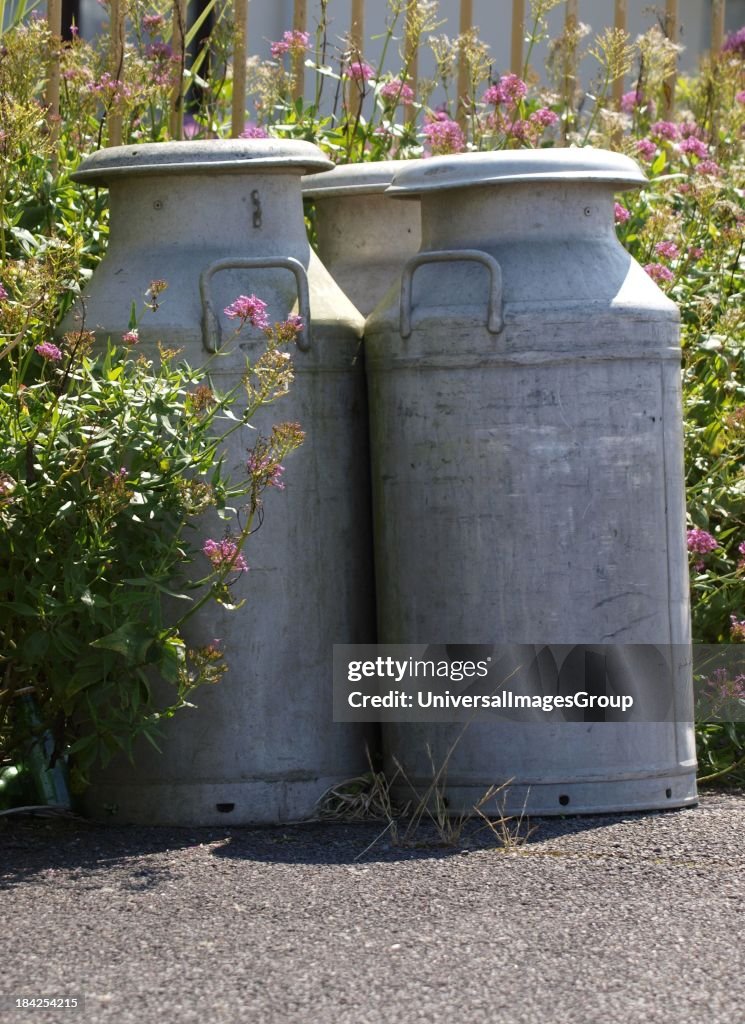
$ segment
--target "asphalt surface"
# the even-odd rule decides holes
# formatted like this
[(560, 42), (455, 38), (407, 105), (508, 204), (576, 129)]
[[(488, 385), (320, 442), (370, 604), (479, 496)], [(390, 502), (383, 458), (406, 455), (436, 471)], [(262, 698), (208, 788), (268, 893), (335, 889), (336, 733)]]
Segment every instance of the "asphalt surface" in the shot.
[[(460, 1021), (479, 1024), (745, 1024), (745, 794), (708, 793), (697, 809), (642, 815), (532, 820), (535, 830), (523, 846), (503, 848), (489, 830), (466, 834), (454, 849), (436, 845), (435, 836), (421, 831), (412, 847), (393, 846), (388, 832), (366, 852), (382, 825), (313, 824), (278, 828), (173, 829), (104, 827), (77, 820), (0, 817), (0, 1020), (122, 1022), (213, 1022), (231, 1024), (410, 1024)], [(84, 1009), (13, 1009), (11, 998), (83, 996)]]

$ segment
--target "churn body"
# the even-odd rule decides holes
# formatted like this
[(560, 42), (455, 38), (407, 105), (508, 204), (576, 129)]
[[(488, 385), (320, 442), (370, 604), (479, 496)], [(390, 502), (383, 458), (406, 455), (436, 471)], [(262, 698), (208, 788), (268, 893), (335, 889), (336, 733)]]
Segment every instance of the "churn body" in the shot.
[[(196, 710), (185, 709), (164, 725), (163, 756), (141, 743), (134, 768), (122, 758), (99, 772), (86, 798), (88, 812), (116, 821), (198, 824), (284, 821), (308, 817), (325, 788), (366, 768), (364, 729), (331, 722), (331, 671), (333, 643), (374, 640), (374, 605), (370, 540), (366, 394), (359, 356), (362, 320), (308, 246), (302, 210), (301, 174), (331, 165), (314, 146), (303, 142), (233, 141), (132, 146), (102, 151), (80, 165), (78, 181), (109, 187), (111, 202), (110, 245), (92, 279), (85, 303), (85, 324), (100, 336), (123, 333), (133, 299), (139, 306), (152, 279), (167, 281), (157, 312), (144, 315), (140, 323), (140, 350), (153, 356), (156, 342), (180, 350), (191, 365), (208, 365), (215, 388), (224, 392), (240, 383), (247, 356), (254, 363), (266, 345), (261, 331), (249, 327), (238, 336), (221, 311), (240, 294), (255, 294), (267, 302), (270, 321), (284, 320), (294, 310), (310, 321), (293, 355), (295, 377), (290, 392), (226, 440), (226, 463), (236, 475), (244, 472), (249, 449), (278, 422), (298, 421), (306, 434), (305, 443), (285, 460), (285, 490), (265, 492), (263, 522), (244, 547), (248, 568), (233, 590), (246, 604), (233, 613), (216, 606), (191, 620), (188, 641), (196, 647), (220, 638), (229, 669), (218, 685), (195, 692)], [(216, 517), (199, 528), (219, 539), (225, 526)]]
[(406, 267), (395, 300), (375, 310), (366, 324), (379, 634), (380, 643), (519, 645), (540, 653), (549, 644), (560, 660), (577, 645), (612, 647), (632, 667), (627, 676), (640, 695), (655, 690), (662, 658), (674, 705), (629, 721), (542, 721), (540, 710), (522, 721), (475, 721), (463, 724), (387, 723), (383, 726), (385, 754), (424, 792), (450, 750), (446, 793), (454, 810), (471, 807), (492, 784), (511, 783), (497, 798), (508, 810), (550, 814), (681, 806), (695, 801), (695, 746), (691, 721), (690, 634), (683, 472), (678, 310), (618, 243), (614, 226), (614, 191), (644, 184), (637, 164), (621, 155), (585, 149), (529, 151), (436, 158), (396, 174), (389, 195), (421, 197), (423, 249)]
[(421, 233), (418, 200), (402, 204), (391, 204), (384, 194), (400, 161), (383, 161), (374, 163), (340, 165), (331, 171), (307, 176), (303, 181), (303, 196), (314, 200), (318, 250), (321, 259), (339, 286), (364, 316), (368, 315), (397, 280), (406, 261), (419, 250)]

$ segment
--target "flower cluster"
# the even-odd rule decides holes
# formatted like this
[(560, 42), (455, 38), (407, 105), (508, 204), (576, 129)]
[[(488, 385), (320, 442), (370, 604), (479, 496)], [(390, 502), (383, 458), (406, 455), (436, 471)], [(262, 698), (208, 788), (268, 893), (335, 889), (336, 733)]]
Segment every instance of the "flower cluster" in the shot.
[(46, 360), (53, 362), (59, 362), (62, 358), (62, 353), (59, 347), (50, 342), (44, 342), (35, 346), (35, 351)]
[(463, 132), (457, 122), (449, 118), (445, 112), (435, 112), (425, 124), (422, 130), (433, 155), (453, 154), (464, 150), (466, 140)]
[(270, 52), (273, 58), (277, 59), (289, 53), (295, 57), (302, 56), (308, 49), (310, 42), (310, 36), (308, 32), (297, 30), (288, 30), (283, 33), (282, 40), (270, 43)]
[(369, 64), (361, 60), (349, 62), (347, 73), (352, 80), (363, 83), (368, 81), (374, 77), (376, 71)]
[(399, 103), (405, 106), (411, 105), (414, 101), (415, 96), (414, 91), (409, 85), (399, 79), (394, 79), (385, 83), (380, 89), (380, 96), (392, 103)]
[(249, 296), (241, 295), (224, 309), (224, 314), (230, 319), (237, 319), (241, 321), (241, 325), (248, 323), (255, 327), (265, 329), (269, 327), (269, 321), (266, 315), (267, 303), (253, 294)]
[(220, 541), (209, 539), (205, 540), (202, 549), (203, 553), (209, 560), (215, 570), (220, 571), (227, 568), (237, 572), (243, 572), (248, 570), (248, 566), (236, 543), (228, 537)]
[(483, 95), (482, 101), (487, 104), (510, 106), (516, 106), (527, 95), (528, 89), (526, 83), (515, 74), (509, 73), (501, 77), (498, 83), (490, 86)]

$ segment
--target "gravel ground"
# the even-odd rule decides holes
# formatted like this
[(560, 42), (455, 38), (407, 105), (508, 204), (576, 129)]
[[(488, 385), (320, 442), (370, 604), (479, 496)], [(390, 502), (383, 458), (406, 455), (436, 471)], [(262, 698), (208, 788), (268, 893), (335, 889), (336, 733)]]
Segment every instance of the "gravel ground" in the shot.
[[(745, 794), (709, 793), (696, 809), (656, 814), (535, 820), (527, 844), (502, 849), (491, 832), (468, 834), (456, 849), (434, 846), (434, 837), (420, 834), (420, 845), (404, 849), (378, 839), (381, 825), (310, 824), (280, 828), (186, 829), (103, 827), (75, 819), (0, 818), (1, 1020), (121, 1022), (206, 1022), (220, 1024), (410, 1024), (461, 1021), (480, 1024), (745, 1024)], [(83, 1010), (12, 1010), (11, 997), (85, 997)]]

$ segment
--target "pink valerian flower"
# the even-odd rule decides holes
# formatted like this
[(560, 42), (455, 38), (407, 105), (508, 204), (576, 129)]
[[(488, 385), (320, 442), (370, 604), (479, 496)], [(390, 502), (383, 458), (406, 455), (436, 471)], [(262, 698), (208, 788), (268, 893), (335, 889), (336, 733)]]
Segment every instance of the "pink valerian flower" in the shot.
[(689, 259), (695, 260), (700, 258), (704, 253), (704, 249), (699, 246), (690, 246), (687, 251)]
[(692, 135), (683, 139), (679, 146), (680, 152), (687, 153), (694, 155), (700, 159), (708, 157), (708, 148), (704, 142)]
[(243, 139), (264, 139), (270, 137), (268, 131), (262, 126), (248, 122), (244, 126), (244, 130), (240, 133), (239, 137)]
[(284, 32), (282, 40), (270, 43), (270, 52), (273, 58), (277, 59), (290, 52), (294, 56), (300, 56), (306, 52), (310, 43), (310, 36), (308, 32), (297, 30), (289, 30)]
[(740, 674), (731, 679), (725, 667), (714, 671), (711, 677), (707, 679), (705, 685), (710, 697), (714, 697), (726, 701), (732, 700), (745, 701), (745, 675)]
[[(699, 556), (705, 555), (716, 549), (719, 545), (717, 541), (709, 532), (699, 528), (692, 528), (687, 531), (687, 544), (689, 552)], [(694, 561), (694, 567), (696, 571), (702, 571), (706, 565), (701, 557), (697, 557)]]
[(722, 52), (729, 52), (739, 54), (745, 57), (745, 25), (743, 27), (727, 36), (722, 47)]
[(529, 118), (530, 121), (543, 127), (549, 127), (557, 123), (559, 119), (558, 115), (554, 112), (547, 108), (540, 108), (532, 113)]
[(614, 206), (614, 215), (616, 224), (625, 224), (630, 218), (630, 214), (629, 210), (619, 203), (615, 201)]
[(35, 351), (46, 360), (53, 362), (59, 362), (62, 358), (62, 352), (57, 346), (50, 342), (44, 342), (34, 347)]
[(745, 89), (736, 93), (735, 99), (738, 103), (745, 104)]
[(527, 120), (523, 119), (518, 119), (513, 122), (505, 126), (506, 133), (520, 141), (529, 141), (536, 135), (536, 127)]
[(457, 122), (449, 118), (446, 113), (439, 111), (432, 115), (424, 125), (422, 131), (431, 149), (433, 155), (451, 154), (461, 152), (465, 147), (466, 142), (464, 134)]
[(511, 105), (515, 106), (526, 96), (528, 89), (526, 83), (513, 73), (501, 76), (498, 84), (491, 85), (483, 95), (482, 100), (485, 104), (502, 105)]
[(647, 106), (651, 114), (655, 107), (654, 101), (647, 101), (643, 94), (640, 90), (633, 90), (623, 94), (620, 103), (620, 108), (623, 113), (632, 113), (637, 109)]
[(99, 80), (90, 82), (87, 86), (88, 92), (97, 95), (108, 93), (113, 100), (118, 97), (127, 98), (131, 97), (131, 90), (127, 84), (115, 78), (108, 72), (103, 72)]
[(122, 341), (126, 344), (131, 345), (136, 345), (139, 341), (139, 333), (137, 328), (133, 328), (124, 333), (122, 337)]
[(656, 156), (657, 150), (656, 144), (651, 139), (641, 139), (637, 141), (636, 146), (637, 153), (646, 161), (651, 161)]
[(351, 62), (348, 66), (347, 73), (350, 78), (356, 81), (366, 82), (374, 77), (375, 73), (374, 69), (364, 61), (360, 60)]
[(650, 131), (651, 135), (659, 139), (670, 141), (674, 141), (678, 139), (679, 135), (679, 129), (673, 122), (662, 120), (654, 123), (650, 126)]
[(741, 643), (745, 642), (745, 620), (738, 620), (736, 616), (733, 613), (730, 617), (730, 636), (732, 641)]
[(674, 242), (667, 240), (659, 242), (655, 246), (655, 251), (660, 255), (667, 259), (676, 259), (679, 255), (679, 248)]
[(202, 549), (203, 554), (209, 559), (214, 569), (221, 570), (228, 568), (236, 572), (243, 572), (248, 570), (248, 566), (236, 543), (228, 538), (219, 541), (208, 539), (204, 542)]
[(740, 570), (745, 569), (745, 540), (739, 544), (737, 549), (740, 556), (736, 567)]
[(393, 79), (382, 86), (380, 90), (381, 97), (392, 102), (397, 102), (405, 106), (411, 105), (414, 101), (415, 96), (414, 91), (410, 86), (399, 79)]
[(296, 314), (290, 314), (286, 320), (275, 324), (274, 327), (275, 337), (278, 343), (283, 344), (289, 344), (295, 342), (298, 334), (305, 326), (303, 318)]
[(719, 164), (715, 161), (710, 159), (701, 160), (696, 166), (695, 171), (698, 174), (708, 175), (714, 177), (718, 177), (723, 174), (723, 170)]
[(8, 297), (8, 292), (0, 282), (0, 301), (5, 301)]
[(679, 129), (681, 138), (685, 139), (693, 136), (697, 137), (701, 134), (701, 130), (698, 124), (694, 121), (690, 120), (686, 120), (679, 125)]
[(654, 280), (658, 282), (666, 281), (669, 282), (674, 280), (674, 274), (669, 268), (662, 264), (658, 263), (648, 263), (644, 268), (647, 274)]
[(249, 475), (253, 477), (259, 487), (273, 487), (278, 490), (285, 490), (285, 485), (281, 478), (285, 468), (274, 461), (264, 445), (260, 445), (255, 451), (249, 453), (246, 468)]
[(254, 326), (264, 329), (269, 328), (269, 321), (266, 315), (267, 304), (254, 295), (249, 296), (241, 295), (223, 311), (225, 316), (231, 319), (240, 319), (242, 323), (249, 322)]
[(151, 36), (157, 33), (164, 25), (166, 20), (164, 14), (152, 14), (148, 15), (144, 15), (142, 19), (142, 25), (146, 32)]

